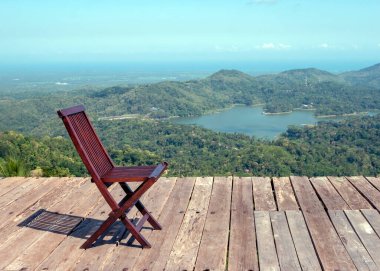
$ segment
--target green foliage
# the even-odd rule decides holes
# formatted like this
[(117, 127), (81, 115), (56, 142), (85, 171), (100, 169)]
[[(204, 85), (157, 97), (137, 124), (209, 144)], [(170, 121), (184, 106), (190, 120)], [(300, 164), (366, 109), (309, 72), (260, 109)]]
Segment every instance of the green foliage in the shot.
[[(162, 160), (170, 162), (169, 174), (178, 176), (201, 175), (260, 175), (264, 176), (305, 175), (376, 175), (380, 171), (380, 116), (367, 117), (336, 123), (322, 123), (314, 127), (289, 127), (288, 131), (275, 141), (265, 141), (238, 134), (219, 133), (197, 127), (176, 125), (162, 119), (175, 116), (189, 116), (200, 115), (213, 110), (225, 108), (237, 103), (248, 105), (263, 103), (266, 112), (284, 112), (303, 107), (314, 109), (317, 115), (342, 114), (380, 109), (380, 75), (379, 64), (359, 71), (337, 75), (315, 69), (294, 70), (272, 75), (253, 76), (234, 70), (222, 70), (204, 79), (184, 82), (163, 82), (152, 84), (123, 87), (113, 87), (100, 90), (85, 89), (76, 91), (21, 95), (0, 94), (0, 131), (8, 131), (0, 134), (0, 163), (3, 176), (15, 175), (40, 174), (47, 176), (83, 176), (87, 173), (78, 155), (67, 137), (62, 124), (55, 114), (57, 109), (81, 103), (85, 105), (115, 163), (122, 165), (154, 164)], [(118, 120), (113, 117), (137, 113), (138, 119)], [(112, 120), (99, 120), (106, 117)]]
[[(96, 121), (95, 125), (113, 160), (119, 165), (152, 165), (164, 160), (170, 162), (169, 175), (178, 176), (231, 175), (279, 176), (300, 175), (316, 176), (333, 175), (379, 175), (380, 163), (380, 116), (355, 118), (338, 123), (332, 122), (325, 122), (313, 127), (291, 127), (278, 139), (274, 141), (259, 140), (240, 134), (219, 133), (194, 126), (177, 125), (166, 121), (138, 120)], [(35, 137), (27, 136), (14, 132), (5, 132), (0, 137), (0, 159), (7, 157), (8, 153), (13, 153), (20, 157), (24, 157), (25, 168), (32, 169), (41, 168), (44, 176), (67, 176), (74, 175), (81, 176), (85, 175), (86, 171), (72, 145), (71, 141), (65, 137)]]
[(0, 176), (6, 177), (19, 176), (24, 176), (28, 175), (24, 162), (21, 159), (9, 156), (4, 159), (0, 159)]
[(54, 112), (58, 109), (81, 103), (85, 105), (90, 115), (95, 119), (102, 117), (122, 116), (128, 114), (137, 114), (142, 118), (160, 119), (177, 116), (183, 117), (200, 115), (204, 113), (229, 107), (234, 104), (254, 105), (259, 103), (264, 104), (265, 111), (269, 113), (285, 112), (304, 107), (315, 110), (316, 115), (345, 114), (380, 109), (380, 84), (366, 84), (367, 78), (380, 78), (380, 69), (373, 67), (349, 74), (336, 75), (316, 69), (309, 69), (293, 70), (271, 75), (265, 75), (256, 77), (234, 70), (222, 70), (204, 79), (183, 82), (171, 81), (149, 84), (123, 87), (119, 86), (96, 90), (89, 89), (66, 92), (57, 92), (32, 95), (0, 95), (0, 131), (15, 130), (28, 134), (43, 135), (54, 135), (61, 134), (63, 130), (62, 126), (57, 124)]
[(380, 75), (379, 77), (380, 69), (380, 63), (369, 67), (365, 68), (358, 71), (353, 71), (344, 73), (340, 75), (341, 78), (353, 85), (359, 86), (363, 86), (364, 85), (372, 87), (378, 89), (380, 88)]
[(18, 157), (16, 160), (18, 165), (22, 165), (21, 168), (25, 171), (20, 173), (20, 175), (27, 175), (29, 171), (38, 169), (42, 170), (43, 176), (59, 176), (82, 175), (86, 174), (86, 171), (71, 143), (66, 138), (60, 137), (52, 137), (46, 136), (41, 138), (37, 138), (32, 136), (25, 136), (19, 133), (10, 131), (0, 134), (0, 159), (2, 158), (6, 161), (7, 157)]

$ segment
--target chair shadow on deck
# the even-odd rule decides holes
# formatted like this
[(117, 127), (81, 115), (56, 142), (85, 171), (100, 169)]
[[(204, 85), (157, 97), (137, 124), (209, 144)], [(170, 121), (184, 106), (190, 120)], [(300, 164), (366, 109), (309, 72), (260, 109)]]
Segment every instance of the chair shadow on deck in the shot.
[[(103, 220), (101, 220), (57, 213), (48, 211), (44, 209), (40, 209), (17, 225), (20, 227), (25, 227), (37, 230), (51, 232), (56, 234), (60, 234), (82, 239), (86, 239), (94, 233), (103, 222)], [(108, 244), (122, 245), (141, 248), (143, 247), (139, 244), (135, 245), (134, 238), (124, 226), (121, 221), (117, 221), (110, 227), (102, 235), (92, 246), (93, 247)], [(138, 218), (130, 221), (134, 224), (138, 223)], [(154, 229), (150, 227), (144, 227), (144, 229)]]

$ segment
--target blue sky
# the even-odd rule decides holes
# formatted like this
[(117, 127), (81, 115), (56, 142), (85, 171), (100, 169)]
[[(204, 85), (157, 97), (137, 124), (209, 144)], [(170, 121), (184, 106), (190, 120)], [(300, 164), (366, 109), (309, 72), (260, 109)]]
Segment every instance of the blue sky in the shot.
[(218, 1), (210, 0), (163, 0), (157, 1), (137, 0), (133, 1), (123, 0), (64, 0), (0, 0), (0, 62), (71, 61), (91, 62), (96, 61), (232, 61), (357, 61), (380, 62), (380, 1), (376, 0), (241, 0)]

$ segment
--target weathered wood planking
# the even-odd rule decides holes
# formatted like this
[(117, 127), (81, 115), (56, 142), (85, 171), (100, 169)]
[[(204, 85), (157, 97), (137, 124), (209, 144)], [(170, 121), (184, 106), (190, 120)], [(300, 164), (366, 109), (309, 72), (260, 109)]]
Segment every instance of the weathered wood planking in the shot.
[[(11, 263), (7, 267), (7, 269), (14, 270), (24, 269), (27, 267), (33, 270), (47, 257), (54, 251), (57, 247), (67, 236), (63, 234), (58, 234), (54, 232), (48, 231), (42, 231), (42, 233), (37, 240), (36, 240), (28, 247)], [(81, 217), (85, 217), (94, 207), (100, 199), (96, 194), (96, 189), (92, 188), (86, 193), (80, 190), (74, 191), (73, 195), (76, 199), (75, 204), (68, 202), (65, 203), (70, 206), (67, 210), (65, 205), (60, 208), (58, 205), (55, 209), (56, 212), (60, 214), (68, 214)], [(45, 248), (42, 250), (38, 248)]]
[(316, 178), (311, 178), (310, 180), (314, 188), (315, 189), (322, 200), (324, 204), (328, 210), (340, 210), (349, 209), (349, 206), (347, 204), (327, 178), (328, 177), (314, 177)]
[[(0, 183), (0, 192), (4, 186), (16, 193), (17, 197), (14, 201), (9, 201), (9, 195), (5, 195), (7, 206), (0, 208), (3, 225), (0, 229), (2, 240), (0, 244), (0, 269), (9, 270), (19, 269), (32, 270), (137, 270), (162, 270), (167, 266), (166, 270), (225, 270), (227, 262), (230, 270), (258, 270), (258, 258), (268, 254), (262, 253), (262, 247), (256, 248), (256, 233), (259, 246), (266, 240), (265, 236), (272, 231), (270, 239), (274, 241), (277, 265), (274, 270), (321, 270), (317, 252), (326, 271), (336, 267), (342, 270), (380, 270), (375, 264), (379, 264), (380, 237), (380, 215), (364, 197), (369, 197), (373, 202), (378, 195), (378, 178), (370, 177), (349, 177), (356, 186), (346, 179), (339, 177), (329, 177), (330, 186), (325, 178), (312, 179), (313, 186), (329, 210), (330, 221), (310, 182), (296, 184), (292, 177), (297, 199), (283, 200), (282, 195), (294, 195), (289, 178), (273, 178), (274, 193), (278, 208), (285, 210), (286, 218), (283, 212), (271, 211), (261, 211), (270, 215), (270, 222), (267, 217), (254, 219), (253, 202), (253, 181), (249, 178), (238, 178), (216, 177), (213, 183), (208, 209), (199, 216), (203, 222), (196, 221), (198, 217), (194, 210), (188, 204), (197, 201), (194, 197), (201, 194), (193, 190), (193, 197), (189, 200), (194, 184), (194, 178), (185, 178), (193, 182), (189, 186), (180, 179), (180, 186), (163, 178), (141, 199), (163, 225), (163, 231), (152, 231), (148, 226), (142, 230), (144, 234), (152, 244), (153, 248), (142, 250), (137, 242), (127, 238), (122, 240), (119, 246), (114, 245), (115, 240), (119, 238), (122, 232), (116, 231), (117, 227), (112, 228), (105, 237), (101, 245), (85, 251), (78, 248), (84, 241), (80, 236), (88, 235), (91, 220), (87, 220), (69, 236), (17, 226), (19, 223), (40, 209), (60, 212), (65, 214), (81, 212), (94, 208), (88, 217), (96, 219), (95, 212), (103, 213), (101, 218), (109, 212), (109, 207), (95, 198), (86, 206), (81, 204), (87, 197), (94, 185), (83, 178), (60, 178), (56, 183), (53, 178), (13, 178), (2, 180), (6, 182), (20, 182), (14, 187)], [(186, 243), (184, 227), (189, 229), (191, 225), (195, 225), (197, 237)], [(331, 265), (326, 265), (326, 256), (319, 253), (323, 246), (325, 255), (338, 248)], [(362, 209), (362, 211), (351, 211), (333, 210), (343, 199), (350, 209)], [(190, 248), (190, 257), (183, 260), (180, 255), (183, 248)], [(345, 247), (348, 258), (337, 256), (340, 252), (339, 243)], [(171, 264), (169, 258), (173, 255), (185, 264)], [(29, 192), (25, 192), (26, 183), (33, 185), (36, 180), (40, 181)], [(340, 197), (338, 204), (327, 197), (336, 197), (336, 192)], [(130, 217), (141, 217), (135, 210), (131, 210)], [(341, 242), (332, 242), (334, 233)], [(302, 211), (285, 209), (298, 208), (297, 198)], [(256, 267), (246, 264), (255, 259)], [(261, 201), (258, 208), (269, 205)], [(172, 193), (182, 193), (182, 199)], [(178, 240), (185, 240), (182, 248)], [(302, 213), (303, 211), (309, 229), (307, 227)], [(186, 223), (186, 217), (192, 218)], [(197, 227), (203, 223), (204, 227)], [(308, 230), (313, 238), (312, 242)], [(268, 186), (264, 190), (269, 191)]]
[[(102, 270), (103, 265), (108, 256), (108, 252), (116, 247), (117, 242), (121, 239), (125, 231), (125, 227), (118, 219), (88, 250), (78, 249), (82, 244), (83, 242), (77, 244), (76, 253), (71, 253), (70, 257), (77, 260), (71, 260), (72, 264), (67, 266), (67, 268), (60, 268), (60, 270), (70, 269), (81, 270)], [(94, 232), (95, 232), (105, 219), (111, 210), (109, 206), (101, 199), (101, 204), (89, 214), (88, 218), (89, 222), (87, 226), (78, 233), (73, 233), (76, 235), (85, 236), (86, 240)], [(119, 202), (126, 195), (122, 188), (117, 183), (109, 188), (109, 189), (116, 202)], [(136, 183), (134, 182), (129, 185), (132, 190), (136, 189), (141, 182)], [(135, 207), (132, 208), (129, 213), (130, 217), (128, 218), (133, 220), (135, 217), (130, 215), (136, 213)], [(74, 242), (71, 235), (62, 243)], [(87, 260), (91, 258), (91, 262)]]
[(254, 207), (256, 211), (276, 211), (277, 209), (276, 204), (273, 193), (272, 186), (270, 178), (266, 177), (252, 177), (253, 187), (253, 189)]
[[(279, 211), (277, 212), (270, 212), (270, 216), (276, 248), (278, 261), (281, 268), (281, 270), (295, 270), (293, 271), (299, 270), (301, 271), (301, 267), (298, 259), (296, 251), (288, 225), (287, 219), (284, 211)], [(260, 250), (259, 248), (259, 262), (260, 260)], [(273, 268), (267, 270), (274, 270)]]
[(343, 210), (330, 210), (328, 211), (331, 221), (332, 221), (337, 232), (351, 258), (358, 270), (371, 270), (375, 271), (380, 269), (373, 260), (361, 242), (359, 238), (352, 227), (345, 214)]
[(62, 178), (64, 186), (63, 187), (59, 186), (52, 190), (48, 193), (43, 196), (25, 211), (19, 214), (14, 218), (3, 226), (0, 230), (0, 234), (2, 237), (2, 243), (5, 243), (9, 238), (13, 238), (18, 232), (22, 228), (18, 225), (26, 219), (30, 219), (37, 215), (37, 211), (45, 209), (45, 210), (56, 204), (66, 197), (66, 195), (70, 193), (74, 188), (71, 177), (67, 182), (66, 178)]
[(328, 178), (332, 184), (351, 209), (372, 209), (373, 207), (345, 177), (328, 177)]
[(195, 182), (195, 178), (184, 178), (182, 179), (178, 179), (168, 200), (168, 203), (165, 207), (160, 217), (160, 222), (163, 228), (162, 230), (158, 231), (151, 235), (149, 240), (152, 246), (152, 249), (143, 249), (135, 265), (128, 270), (163, 270), (165, 267), (177, 234), (181, 224), (188, 205), (189, 201)]
[(354, 185), (356, 189), (362, 193), (362, 194), (376, 209), (380, 211), (380, 191), (375, 188), (369, 181), (362, 176), (354, 176), (352, 177), (347, 177), (350, 182)]
[(314, 191), (307, 177), (291, 177), (291, 179), (295, 192), (298, 201), (305, 218), (305, 220), (309, 230), (318, 255), (324, 269), (327, 270), (356, 270), (355, 267), (337, 234), (322, 205)]
[[(93, 210), (88, 215), (86, 220), (80, 224), (76, 230), (68, 236), (57, 247), (37, 268), (36, 270), (68, 270), (73, 269), (78, 260), (87, 250), (79, 249), (85, 239), (85, 237), (90, 235), (100, 225), (102, 221), (93, 219), (98, 218), (103, 219), (105, 214), (108, 214), (110, 210), (109, 206), (102, 200), (99, 200), (96, 204)], [(113, 186), (109, 189), (111, 194), (117, 198), (120, 198), (122, 194), (119, 186)], [(103, 255), (98, 255), (87, 262), (90, 264), (95, 262), (99, 263), (99, 258), (104, 261)], [(112, 242), (116, 232), (111, 229), (110, 232), (114, 234), (105, 237), (110, 242), (113, 248)], [(101, 199), (100, 193), (94, 192), (99, 194), (98, 198)], [(96, 271), (99, 267), (99, 266), (95, 267)], [(103, 247), (106, 247), (105, 243)]]
[(367, 180), (380, 191), (380, 178), (378, 177), (366, 177)]
[(379, 237), (380, 237), (380, 216), (379, 212), (373, 209), (362, 209), (361, 211), (365, 217)]
[(294, 193), (289, 177), (278, 177), (280, 178), (273, 177), (273, 182), (278, 209), (279, 211), (292, 210), (299, 210), (299, 207), (295, 197)]
[(8, 193), (10, 191), (17, 188), (20, 184), (24, 183), (27, 179), (26, 177), (7, 177), (0, 181), (0, 196), (1, 196)]
[(277, 257), (277, 254), (272, 230), (270, 216), (268, 211), (255, 211), (254, 213), (256, 230), (257, 240), (257, 248), (259, 264), (260, 270), (268, 270), (279, 271), (280, 269)]
[(230, 217), (232, 183), (232, 177), (215, 177), (207, 216), (196, 263), (195, 270), (225, 270), (227, 259), (228, 241)]
[(213, 177), (207, 177), (205, 178), (197, 178), (189, 205), (173, 246), (168, 261), (164, 270), (193, 270), (195, 264), (207, 214), (213, 183)]
[(0, 229), (7, 225), (20, 214), (22, 213), (35, 203), (42, 197), (46, 194), (53, 190), (60, 190), (63, 186), (65, 181), (68, 181), (64, 178), (49, 178), (45, 181), (50, 185), (44, 186), (45, 183), (38, 186), (32, 191), (22, 196), (8, 205), (0, 208), (0, 217), (2, 218), (0, 222)]
[[(124, 268), (131, 268), (136, 262), (142, 250), (139, 243), (135, 240), (129, 240), (130, 234), (127, 232), (118, 247), (114, 247), (107, 252), (107, 260), (103, 264), (104, 270), (121, 270)], [(147, 208), (157, 218), (160, 223), (161, 220), (161, 215), (162, 211), (168, 203), (167, 201), (173, 189), (177, 179), (176, 177), (166, 178), (161, 177), (154, 187), (147, 192), (142, 198), (142, 200)], [(150, 236), (156, 234), (158, 231), (152, 231), (151, 228), (143, 228), (141, 232), (150, 241)]]
[(290, 211), (286, 211), (286, 215), (289, 227), (297, 254), (301, 267), (303, 271), (320, 271), (322, 270), (316, 253), (305, 222), (301, 211), (288, 210)]
[(234, 176), (233, 181), (232, 196), (231, 211), (230, 234), (228, 261), (228, 270), (232, 271), (245, 270), (258, 270), (258, 262), (256, 246), (256, 238), (254, 221), (253, 206), (252, 181), (251, 178), (245, 177), (240, 178)]
[[(116, 247), (116, 243), (121, 239), (125, 231), (124, 225), (119, 220), (112, 225), (112, 226), (106, 233), (106, 234), (102, 240), (97, 240), (93, 247), (84, 251), (76, 248), (77, 254), (72, 254), (72, 258), (77, 258), (77, 260), (71, 260), (72, 264), (65, 267), (59, 264), (60, 270), (74, 269), (77, 270), (100, 270), (104, 269), (106, 261)], [(81, 235), (85, 234), (87, 238), (100, 226), (104, 219), (104, 216), (110, 212), (110, 207), (102, 201), (103, 205), (100, 205), (100, 210), (98, 210), (89, 216), (90, 220), (94, 218), (99, 220), (98, 224), (93, 222), (85, 229)], [(112, 188), (111, 192), (116, 201), (120, 201), (125, 195), (125, 193), (120, 186), (116, 184)], [(136, 210), (134, 206), (129, 213), (129, 219), (136, 219)], [(136, 183), (130, 183), (129, 185), (132, 190), (136, 189), (141, 182)], [(152, 191), (148, 190), (141, 198), (143, 200)], [(64, 241), (70, 240), (70, 236)], [(81, 246), (78, 242), (77, 247)], [(91, 258), (91, 262), (87, 260)], [(108, 269), (107, 265), (106, 269)]]
[(379, 237), (368, 222), (363, 216), (359, 210), (346, 210), (345, 212), (352, 226), (355, 230), (360, 239), (366, 248), (366, 249), (378, 267), (380, 269), (380, 239)]
[(47, 180), (47, 178), (38, 179), (34, 178), (25, 178), (25, 181), (21, 182), (18, 186), (11, 190), (7, 193), (3, 194), (0, 198), (0, 204), (1, 208), (6, 208), (8, 205), (34, 190), (35, 188), (39, 187), (44, 184)]
[[(23, 227), (15, 234), (0, 246), (0, 269), (2, 269), (13, 261), (16, 257), (20, 255), (32, 244), (42, 236), (43, 236), (45, 232), (40, 230), (32, 229), (27, 227)], [(82, 196), (82, 191), (78, 190), (72, 190), (70, 194), (63, 200), (59, 202), (55, 205), (48, 208), (48, 211), (62, 213), (66, 213), (75, 207), (79, 208), (82, 207), (77, 204), (78, 199)], [(87, 182), (83, 184), (83, 188), (89, 189), (91, 182)], [(14, 245), (17, 244), (17, 246)]]

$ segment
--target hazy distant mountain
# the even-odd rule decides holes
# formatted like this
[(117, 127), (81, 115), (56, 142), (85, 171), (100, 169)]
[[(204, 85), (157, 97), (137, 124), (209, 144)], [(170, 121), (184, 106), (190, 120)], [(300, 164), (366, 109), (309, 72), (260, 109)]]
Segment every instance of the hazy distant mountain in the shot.
[(75, 91), (60, 93), (56, 92), (39, 97), (27, 96), (23, 98), (0, 98), (0, 129), (18, 129), (22, 126), (26, 130), (38, 128), (53, 120), (52, 114), (56, 109), (70, 106), (74, 104), (83, 103), (94, 117), (102, 117), (119, 116), (127, 114), (137, 114), (152, 118), (163, 118), (177, 116), (196, 116), (212, 111), (229, 107), (235, 104), (253, 105), (262, 103), (264, 112), (271, 113), (287, 112), (299, 108), (314, 109), (316, 115), (344, 114), (371, 110), (380, 108), (380, 64), (362, 70), (336, 75), (325, 71), (312, 68), (291, 70), (269, 75), (254, 76), (235, 70), (221, 70), (203, 79), (184, 81), (165, 81), (157, 83), (124, 87), (117, 86), (100, 90)]
[(339, 76), (348, 82), (353, 85), (366, 85), (377, 88), (380, 88), (380, 63), (357, 71), (345, 72)]

